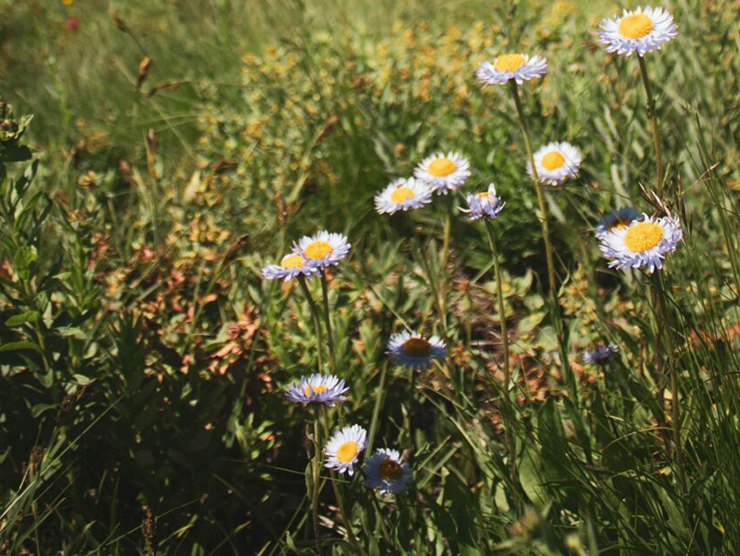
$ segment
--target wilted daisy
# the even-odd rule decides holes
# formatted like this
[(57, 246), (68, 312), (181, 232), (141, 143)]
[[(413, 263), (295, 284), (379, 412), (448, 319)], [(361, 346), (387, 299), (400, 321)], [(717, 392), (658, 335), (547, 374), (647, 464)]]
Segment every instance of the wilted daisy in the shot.
[(302, 376), (300, 381), (289, 386), (285, 396), (292, 401), (303, 404), (322, 403), (330, 407), (334, 406), (336, 402), (342, 402), (348, 399), (344, 394), (349, 390), (344, 381), (333, 375), (312, 374), (307, 378)]
[(418, 334), (405, 331), (391, 336), (387, 346), (387, 353), (393, 360), (402, 365), (418, 369), (424, 369), (429, 367), (434, 359), (439, 360), (443, 360), (447, 355), (446, 347), (440, 338), (433, 336), (427, 340)]
[(364, 449), (366, 440), (366, 431), (360, 425), (352, 425), (343, 428), (335, 433), (328, 442), (325, 448), (325, 453), (327, 457), (325, 467), (336, 470), (340, 473), (348, 472), (353, 475), (353, 465), (357, 460), (361, 451)]
[(604, 346), (600, 346), (592, 350), (585, 350), (583, 357), (583, 362), (587, 364), (594, 363), (601, 365), (618, 352), (618, 346), (611, 344)]
[(459, 209), (463, 212), (468, 214), (468, 219), (472, 221), (477, 220), (483, 217), (490, 218), (496, 218), (504, 207), (506, 203), (501, 201), (501, 199), (497, 196), (494, 184), (489, 184), (488, 190), (474, 194), (467, 194), (465, 198), (468, 206), (467, 209)]
[[(576, 176), (580, 168), (582, 159), (579, 150), (572, 145), (566, 142), (552, 142), (542, 147), (534, 153), (533, 157), (540, 182), (552, 185), (559, 185), (567, 179)], [(527, 170), (530, 176), (533, 177), (532, 166), (527, 161)]]
[(282, 258), (279, 265), (273, 264), (266, 265), (262, 270), (263, 277), (267, 279), (275, 279), (282, 278), (287, 281), (301, 275), (310, 276), (319, 275), (319, 269), (309, 266), (308, 262), (298, 251), (293, 251)]
[(677, 27), (671, 14), (663, 8), (644, 7), (631, 11), (625, 9), (621, 17), (605, 18), (600, 25), (599, 38), (599, 43), (605, 45), (606, 52), (616, 52), (620, 55), (630, 56), (635, 51), (642, 57), (646, 53), (656, 49), (660, 49), (661, 45), (673, 39), (677, 34)]
[(400, 210), (416, 209), (431, 201), (433, 191), (430, 186), (423, 182), (413, 178), (397, 179), (390, 183), (380, 194), (376, 195), (374, 199), (377, 212), (383, 214), (383, 213), (392, 214)]
[(609, 267), (623, 268), (639, 268), (646, 267), (648, 272), (652, 273), (655, 268), (661, 269), (664, 256), (675, 250), (678, 243), (682, 238), (682, 231), (678, 220), (670, 216), (656, 218), (643, 213), (641, 220), (636, 220), (622, 228), (615, 228), (602, 238), (600, 247), (603, 255), (610, 260)]
[(486, 61), (481, 62), (476, 72), (477, 79), (484, 85), (503, 84), (513, 79), (519, 84), (534, 78), (540, 78), (546, 73), (548, 68), (546, 60), (542, 57), (537, 55), (530, 57), (526, 54), (512, 53), (497, 56), (492, 62)]
[(444, 153), (438, 153), (432, 156), (425, 158), (416, 168), (414, 172), (414, 176), (431, 187), (435, 192), (447, 195), (447, 191), (453, 191), (462, 186), (471, 175), (469, 162), (457, 152), (450, 152), (445, 155)]
[(404, 461), (398, 451), (390, 449), (378, 449), (371, 457), (367, 459), (363, 465), (363, 471), (366, 477), (366, 485), (371, 488), (379, 489), (381, 494), (396, 494), (406, 489), (411, 480), (411, 469), (408, 463)]
[(308, 266), (322, 269), (336, 264), (347, 255), (351, 246), (343, 234), (322, 231), (312, 236), (305, 236), (299, 240), (295, 248), (308, 262)]
[(611, 212), (599, 220), (595, 229), (595, 234), (598, 239), (603, 239), (607, 234), (615, 229), (622, 229), (634, 221), (640, 218), (641, 216), (633, 207), (625, 207), (612, 212)]

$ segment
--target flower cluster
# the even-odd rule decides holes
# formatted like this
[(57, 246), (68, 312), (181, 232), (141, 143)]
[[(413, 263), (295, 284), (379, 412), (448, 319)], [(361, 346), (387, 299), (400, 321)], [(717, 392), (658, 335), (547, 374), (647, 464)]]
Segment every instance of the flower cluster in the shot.
[(335, 265), (347, 255), (351, 246), (344, 235), (337, 233), (330, 233), (326, 231), (321, 231), (313, 236), (305, 236), (295, 243), (291, 252), (283, 257), (278, 265), (274, 264), (268, 264), (262, 270), (262, 275), (268, 279), (274, 279), (281, 278), (287, 281), (299, 276), (311, 277), (319, 275), (321, 271), (330, 266)]

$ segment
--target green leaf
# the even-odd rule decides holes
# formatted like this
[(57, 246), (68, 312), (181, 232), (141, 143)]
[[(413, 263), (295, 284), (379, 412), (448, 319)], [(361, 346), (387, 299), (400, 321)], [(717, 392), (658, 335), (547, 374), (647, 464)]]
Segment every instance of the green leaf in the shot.
[(19, 341), (15, 342), (12, 342), (0, 345), (0, 352), (5, 352), (30, 349), (41, 353), (42, 351), (36, 343), (28, 341)]
[(39, 320), (40, 316), (39, 312), (35, 311), (26, 311), (26, 312), (16, 315), (9, 318), (5, 321), (5, 326), (12, 327), (19, 326), (26, 323), (31, 322), (35, 322)]
[(32, 151), (26, 146), (6, 146), (0, 151), (0, 163), (20, 162), (28, 160), (32, 158)]

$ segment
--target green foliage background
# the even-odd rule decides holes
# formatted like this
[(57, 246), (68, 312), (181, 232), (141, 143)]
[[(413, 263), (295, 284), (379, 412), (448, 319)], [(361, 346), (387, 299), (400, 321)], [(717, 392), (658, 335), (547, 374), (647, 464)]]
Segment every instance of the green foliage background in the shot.
[[(656, 87), (671, 196), (665, 200), (682, 220), (686, 239), (666, 265), (673, 321), (655, 326), (649, 279), (607, 270), (591, 231), (601, 215), (619, 205), (651, 210), (640, 191), (653, 182), (652, 147), (637, 62), (604, 54), (594, 40), (597, 21), (622, 7), (616, 2), (342, 1), (80, 1), (0, 1), (0, 94), (21, 114), (35, 114), (21, 143), (33, 149), (33, 160), (3, 163), (0, 263), (0, 548), (7, 553), (275, 554), (313, 549), (304, 481), (307, 412), (283, 399), (284, 387), (315, 368), (316, 346), (308, 307), (297, 287), (262, 281), (259, 268), (281, 256), (300, 235), (324, 229), (346, 233), (353, 245), (350, 260), (333, 273), (330, 289), (341, 374), (351, 386), (351, 400), (328, 417), (331, 425), (371, 422), (376, 397), (384, 396), (377, 441), (403, 450), (416, 445), (413, 492), (376, 510), (359, 480), (348, 487), (352, 518), (368, 553), (489, 553), (495, 550), (540, 554), (661, 553), (734, 554), (740, 545), (738, 514), (738, 264), (738, 2), (680, 0), (667, 4), (679, 25), (679, 37), (647, 58)], [(439, 264), (446, 207), (442, 200), (408, 218), (377, 216), (371, 197), (391, 179), (410, 174), (419, 159), (437, 150), (460, 150), (470, 158), (476, 188), (494, 181), (508, 205), (496, 225), (506, 273), (506, 300), (519, 386), (518, 478), (508, 483), (499, 399), (500, 338), (488, 248), (482, 228), (454, 220), (449, 266)], [(561, 304), (570, 324), (570, 358), (579, 380), (579, 400), (563, 392), (552, 329), (543, 302), (544, 255), (516, 115), (505, 88), (481, 90), (473, 76), (478, 62), (509, 48), (541, 53), (551, 66), (545, 80), (522, 87), (536, 144), (565, 139), (581, 148), (585, 162), (579, 179), (547, 193), (562, 286)], [(447, 282), (447, 315), (455, 369), (424, 377), (411, 398), (408, 372), (390, 367), (381, 391), (385, 343), (402, 318), (431, 334), (441, 327), (420, 262), (408, 245), (411, 234), (419, 236), (436, 280)], [(664, 377), (654, 375), (654, 331), (662, 327), (672, 339), (671, 359), (681, 379), (686, 493), (676, 483), (676, 461), (664, 431), (671, 394), (664, 396)], [(351, 554), (328, 487), (321, 500), (328, 549)], [(619, 344), (621, 354), (605, 368), (582, 365), (582, 349), (603, 342)], [(139, 68), (144, 56), (154, 61), (145, 76)]]

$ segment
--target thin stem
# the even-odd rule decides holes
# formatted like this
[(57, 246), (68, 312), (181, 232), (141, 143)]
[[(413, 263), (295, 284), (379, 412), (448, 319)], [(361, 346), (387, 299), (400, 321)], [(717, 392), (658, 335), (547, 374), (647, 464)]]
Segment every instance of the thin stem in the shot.
[(358, 554), (366, 554), (359, 544), (352, 530), (351, 524), (348, 518), (340, 488), (336, 479), (336, 475), (333, 470), (330, 472), (331, 476), (331, 481), (332, 485), (339, 509), (341, 518), (347, 531), (348, 538), (350, 543)]
[(658, 197), (662, 199), (663, 179), (664, 181), (660, 141), (660, 137), (654, 98), (652, 94), (652, 90), (644, 57), (638, 56), (641, 73), (647, 97), (647, 104), (648, 114), (651, 124), (655, 152), (656, 164), (656, 177), (657, 185), (656, 189)]
[(323, 303), (323, 308), (325, 321), (327, 332), (329, 350), (332, 373), (336, 375), (337, 371), (335, 351), (332, 331), (331, 322), (331, 318), (329, 310), (328, 289), (328, 285), (325, 272), (321, 272), (321, 280)]
[(518, 506), (518, 498), (516, 490), (516, 440), (514, 432), (514, 422), (516, 415), (510, 397), (510, 386), (511, 376), (508, 334), (504, 301), (501, 272), (495, 240), (495, 236), (490, 222), (486, 220), (485, 225), (494, 264), (494, 269), (497, 291), (498, 310), (501, 329), (502, 344), (504, 355), (504, 385), (506, 425), (506, 437), (509, 454), (510, 478), (512, 485), (512, 492), (516, 506)]
[(317, 350), (318, 372), (321, 373), (323, 369), (323, 360), (322, 356), (323, 342), (323, 334), (321, 326), (317, 307), (313, 299), (307, 286), (305, 278), (303, 275), (299, 275), (298, 279), (304, 294), (309, 304), (313, 320), (314, 328), (317, 338)]
[(394, 543), (385, 523), (385, 518), (379, 505), (375, 491), (374, 490), (371, 494), (373, 504), (379, 517), (379, 523), (381, 527), (381, 534), (392, 549), (394, 553), (398, 553), (393, 549)]
[(439, 287), (441, 318), (446, 329), (446, 314), (447, 298), (448, 284), (447, 275), (449, 259), (449, 251), (452, 222), (452, 206), (450, 201), (447, 201), (443, 240), (442, 261), (442, 279)]
[[(414, 242), (425, 274), (434, 299), (440, 320), (444, 321), (444, 311), (436, 284), (424, 249), (417, 237), (414, 234)], [(444, 336), (446, 340), (446, 328), (443, 324), (442, 329), (443, 338)]]
[(314, 475), (313, 480), (312, 510), (313, 524), (317, 553), (320, 556), (322, 555), (321, 540), (321, 535), (319, 523), (319, 495), (320, 491), (319, 484), (320, 479), (321, 459), (320, 424), (320, 410), (317, 406), (315, 413), (314, 428), (314, 444), (315, 448), (313, 466)]
[(365, 458), (368, 458), (371, 454), (376, 433), (379, 416), (385, 392), (385, 383), (388, 365), (387, 359), (381, 369), (380, 380), (374, 406), (371, 422), (368, 435), (368, 439), (365, 450)]

